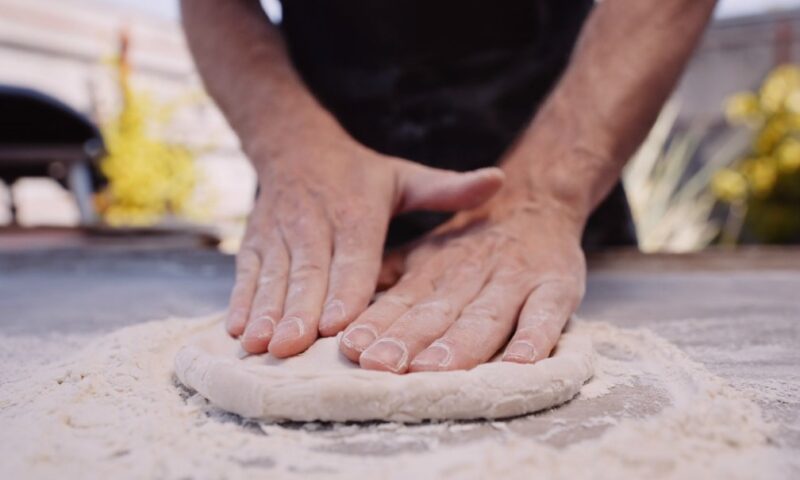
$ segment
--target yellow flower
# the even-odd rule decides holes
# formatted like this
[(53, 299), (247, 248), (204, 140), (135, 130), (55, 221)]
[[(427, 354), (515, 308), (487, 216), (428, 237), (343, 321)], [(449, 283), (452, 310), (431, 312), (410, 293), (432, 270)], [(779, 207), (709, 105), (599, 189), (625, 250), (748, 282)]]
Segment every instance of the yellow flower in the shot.
[(787, 100), (794, 91), (800, 89), (800, 68), (792, 65), (782, 65), (771, 72), (761, 86), (759, 97), (761, 108), (764, 112), (770, 114), (777, 113), (785, 108)]
[(105, 220), (111, 225), (145, 225), (157, 223), (162, 216), (168, 214), (183, 214), (190, 210), (189, 204), (198, 178), (193, 152), (186, 148), (168, 143), (151, 133), (151, 129), (162, 127), (167, 123), (172, 113), (171, 109), (159, 105), (146, 96), (131, 89), (127, 81), (127, 76), (122, 71), (120, 77), (123, 107), (115, 118), (105, 126), (104, 131), (107, 153), (101, 164), (101, 170), (110, 183), (99, 199), (98, 204)]
[(790, 131), (791, 126), (786, 115), (774, 115), (766, 122), (761, 130), (756, 136), (753, 147), (756, 154), (763, 155), (769, 155), (772, 151), (783, 139)]
[(800, 113), (790, 113), (786, 115), (787, 122), (791, 130), (798, 132), (800, 132)]
[(794, 138), (788, 138), (781, 143), (777, 150), (776, 156), (778, 161), (778, 169), (784, 173), (793, 173), (800, 170), (800, 141)]
[(800, 113), (800, 88), (795, 88), (787, 97), (785, 103), (785, 107), (787, 111), (795, 114)]
[(771, 193), (774, 186), (777, 180), (777, 169), (775, 163), (771, 157), (763, 157), (750, 161), (743, 165), (743, 173), (747, 180), (749, 186), (754, 195), (758, 197), (764, 197)]
[(737, 171), (730, 169), (723, 169), (716, 172), (712, 178), (711, 187), (714, 194), (722, 200), (730, 203), (742, 200), (747, 196), (747, 182), (743, 175)]
[(729, 97), (725, 106), (725, 115), (729, 123), (736, 124), (747, 123), (756, 120), (760, 117), (759, 100), (757, 96), (751, 92), (740, 92)]

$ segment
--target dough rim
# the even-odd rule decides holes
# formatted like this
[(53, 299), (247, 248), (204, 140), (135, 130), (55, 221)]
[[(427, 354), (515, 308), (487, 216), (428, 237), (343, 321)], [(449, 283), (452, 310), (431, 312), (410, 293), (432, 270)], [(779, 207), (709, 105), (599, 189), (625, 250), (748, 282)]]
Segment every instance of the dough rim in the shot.
[[(582, 386), (594, 373), (595, 355), (590, 336), (580, 332), (573, 326), (561, 336), (553, 356), (531, 365), (500, 362), (485, 363), (470, 370), (443, 372), (421, 372), (402, 375), (358, 369), (322, 369), (314, 371), (298, 371), (278, 366), (249, 364), (233, 356), (223, 356), (210, 351), (197, 341), (191, 341), (177, 352), (174, 363), (176, 376), (183, 385), (195, 391), (221, 409), (249, 418), (267, 421), (328, 421), (335, 422), (381, 420), (415, 423), (427, 420), (497, 419), (528, 414), (567, 402), (578, 394)], [(217, 321), (213, 323), (214, 334), (223, 335)]]

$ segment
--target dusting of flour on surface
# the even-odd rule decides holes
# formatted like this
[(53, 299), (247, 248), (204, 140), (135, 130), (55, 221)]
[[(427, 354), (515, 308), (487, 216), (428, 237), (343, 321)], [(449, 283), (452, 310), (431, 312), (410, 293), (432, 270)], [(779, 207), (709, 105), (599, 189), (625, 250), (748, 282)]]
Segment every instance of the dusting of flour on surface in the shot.
[(771, 432), (757, 403), (693, 361), (673, 345), (646, 330), (624, 330), (604, 323), (578, 322), (573, 327), (591, 335), (598, 353), (597, 373), (576, 399), (561, 407), (525, 417), (493, 422), (448, 422), (411, 425), (392, 423), (337, 424), (323, 423), (269, 424), (254, 422), (213, 408), (203, 399), (175, 383), (171, 360), (185, 340), (217, 318), (173, 319), (131, 326), (98, 338), (72, 338), (60, 352), (54, 338), (39, 341), (53, 362), (32, 361), (14, 363), (23, 348), (37, 350), (35, 338), (0, 337), (0, 352), (5, 363), (0, 369), (0, 478), (249, 478), (260, 474), (275, 478), (304, 478), (313, 473), (332, 478), (374, 477), (389, 478), (531, 478), (744, 478), (781, 476), (783, 466), (781, 454), (769, 444)]

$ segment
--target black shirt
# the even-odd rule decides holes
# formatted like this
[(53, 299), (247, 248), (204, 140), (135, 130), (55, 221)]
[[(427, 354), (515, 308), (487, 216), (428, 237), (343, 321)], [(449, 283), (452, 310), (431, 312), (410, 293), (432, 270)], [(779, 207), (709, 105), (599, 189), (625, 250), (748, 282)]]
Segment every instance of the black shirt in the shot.
[[(463, 171), (496, 164), (513, 140), (528, 123), (565, 68), (581, 28), (593, 5), (593, 0), (499, 0), (491, 2), (472, 0), (284, 0), (282, 29), (294, 63), (309, 88), (354, 138), (379, 152), (442, 168)], [(447, 214), (416, 213), (401, 216), (391, 223), (388, 242), (390, 246), (416, 237), (447, 219)], [(603, 228), (613, 235), (599, 234), (599, 243), (631, 243), (630, 217), (620, 188), (612, 196), (616, 205), (605, 216)]]

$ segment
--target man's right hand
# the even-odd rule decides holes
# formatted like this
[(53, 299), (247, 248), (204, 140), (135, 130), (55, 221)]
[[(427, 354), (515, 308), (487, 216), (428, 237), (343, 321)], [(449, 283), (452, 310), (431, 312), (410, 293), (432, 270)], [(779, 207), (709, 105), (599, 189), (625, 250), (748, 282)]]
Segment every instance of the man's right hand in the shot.
[(504, 174), (496, 167), (463, 174), (437, 170), (376, 153), (358, 144), (316, 100), (293, 68), (279, 28), (271, 24), (256, 0), (181, 0), (181, 15), (189, 44), (207, 88), (238, 135), (245, 150), (257, 171), (261, 190), (252, 213), (237, 262), (236, 282), (230, 301), (227, 329), (232, 336), (241, 337), (245, 351), (256, 353), (268, 351), (281, 358), (306, 350), (319, 335), (335, 335), (365, 309), (375, 291), (388, 224), (392, 214), (413, 210), (455, 211), (475, 207), (490, 198), (501, 186)]
[(415, 210), (455, 211), (476, 207), (494, 195), (503, 183), (503, 174), (497, 167), (462, 173), (435, 169), (377, 153), (362, 146), (345, 135), (315, 131), (306, 139), (294, 139), (286, 149), (272, 147), (269, 152), (250, 152), (258, 171), (260, 193), (250, 216), (242, 247), (236, 259), (236, 281), (231, 296), (226, 327), (231, 336), (240, 337), (244, 349), (251, 353), (269, 352), (278, 357), (290, 356), (306, 350), (317, 337), (335, 335), (366, 309), (374, 293), (380, 269), (385, 238), (390, 218), (395, 214)]

